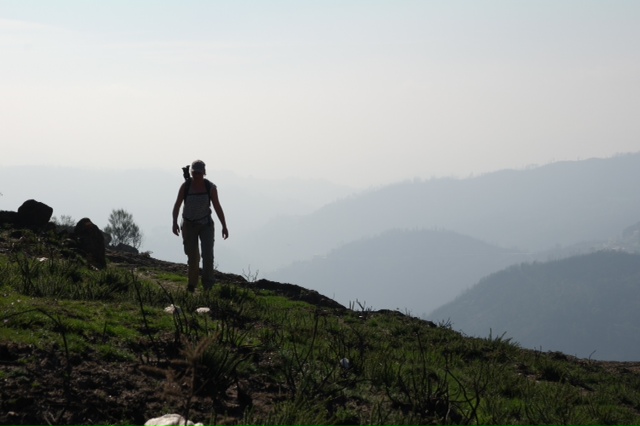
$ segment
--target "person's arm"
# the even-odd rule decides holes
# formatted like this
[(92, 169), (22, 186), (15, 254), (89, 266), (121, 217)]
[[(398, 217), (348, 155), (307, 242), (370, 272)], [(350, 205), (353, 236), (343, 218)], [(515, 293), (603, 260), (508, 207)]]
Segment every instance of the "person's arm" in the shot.
[(180, 229), (178, 222), (178, 217), (181, 206), (184, 200), (184, 182), (180, 188), (176, 201), (174, 205), (172, 214), (173, 218), (173, 225), (172, 230), (175, 235), (179, 235)]
[(225, 216), (221, 205), (219, 199), (217, 189), (214, 185), (211, 190), (210, 197), (216, 214), (222, 225), (222, 235), (223, 239), (228, 239), (228, 231)]

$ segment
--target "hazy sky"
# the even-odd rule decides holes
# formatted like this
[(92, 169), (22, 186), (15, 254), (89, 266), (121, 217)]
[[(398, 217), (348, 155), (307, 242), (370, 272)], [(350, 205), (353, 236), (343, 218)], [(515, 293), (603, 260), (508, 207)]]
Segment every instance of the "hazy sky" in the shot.
[(176, 169), (200, 157), (213, 169), (230, 170), (244, 176), (322, 178), (348, 185), (360, 187), (417, 177), (456, 176), (558, 161), (640, 151), (640, 1), (542, 1), (375, 1), (265, 1), (138, 1), (0, 0), (0, 166), (31, 164), (64, 165), (94, 168), (153, 168)]

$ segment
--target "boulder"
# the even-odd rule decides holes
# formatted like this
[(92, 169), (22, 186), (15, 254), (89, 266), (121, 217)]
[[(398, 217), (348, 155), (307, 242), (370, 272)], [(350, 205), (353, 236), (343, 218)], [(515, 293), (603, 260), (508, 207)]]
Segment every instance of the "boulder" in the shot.
[(13, 211), (0, 211), (0, 225), (6, 225), (13, 228), (26, 228), (34, 230), (41, 230), (46, 228), (51, 218), (53, 211), (51, 207), (41, 202), (31, 199), (24, 202), (19, 208), (17, 212)]
[(40, 230), (45, 228), (49, 222), (53, 213), (53, 208), (41, 202), (31, 199), (26, 201), (18, 208), (17, 215), (17, 224), (19, 227), (28, 228), (34, 230)]
[(104, 236), (101, 230), (87, 218), (82, 218), (76, 225), (74, 229), (74, 237), (78, 245), (78, 247), (85, 255), (89, 263), (97, 268), (102, 269), (106, 268), (106, 258)]

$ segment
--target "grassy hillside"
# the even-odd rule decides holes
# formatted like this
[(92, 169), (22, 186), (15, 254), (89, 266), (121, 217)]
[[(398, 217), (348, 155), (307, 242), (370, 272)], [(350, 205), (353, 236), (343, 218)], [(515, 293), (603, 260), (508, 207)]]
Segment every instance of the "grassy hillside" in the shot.
[(146, 419), (166, 413), (180, 413), (197, 422), (224, 424), (632, 424), (640, 423), (640, 375), (635, 364), (605, 363), (576, 359), (563, 354), (526, 350), (503, 338), (467, 338), (443, 324), (437, 325), (391, 311), (373, 311), (364, 306), (343, 307), (317, 293), (295, 286), (264, 281), (247, 282), (239, 276), (219, 274), (219, 283), (211, 294), (185, 292), (185, 267), (138, 255), (110, 255), (108, 269), (99, 271), (86, 267), (82, 259), (72, 255), (56, 237), (3, 231), (0, 238), (0, 424), (142, 424)]
[(517, 265), (489, 276), (452, 302), (432, 312), (429, 318), (445, 318), (451, 321), (456, 329), (474, 336), (487, 336), (490, 331), (499, 335), (506, 333), (525, 347), (558, 350), (579, 356), (607, 360), (640, 361), (640, 255), (616, 251), (601, 251), (550, 262)]

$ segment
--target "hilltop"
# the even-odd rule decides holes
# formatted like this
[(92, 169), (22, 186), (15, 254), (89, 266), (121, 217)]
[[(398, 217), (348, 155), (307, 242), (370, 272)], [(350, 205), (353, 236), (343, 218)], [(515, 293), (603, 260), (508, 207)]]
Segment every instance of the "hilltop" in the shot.
[(108, 265), (103, 271), (90, 267), (82, 257), (64, 250), (65, 242), (57, 234), (5, 230), (0, 233), (0, 303), (2, 315), (0, 325), (0, 424), (137, 424), (166, 413), (180, 413), (197, 422), (222, 424), (637, 424), (640, 420), (640, 364), (595, 362), (562, 354), (521, 349), (517, 343), (498, 337), (470, 338), (452, 330), (448, 324), (436, 324), (393, 311), (373, 311), (363, 305), (345, 307), (314, 291), (299, 286), (262, 280), (251, 283), (239, 275), (218, 273), (218, 284), (210, 294), (185, 292), (186, 265), (157, 260), (147, 255), (108, 252)]

